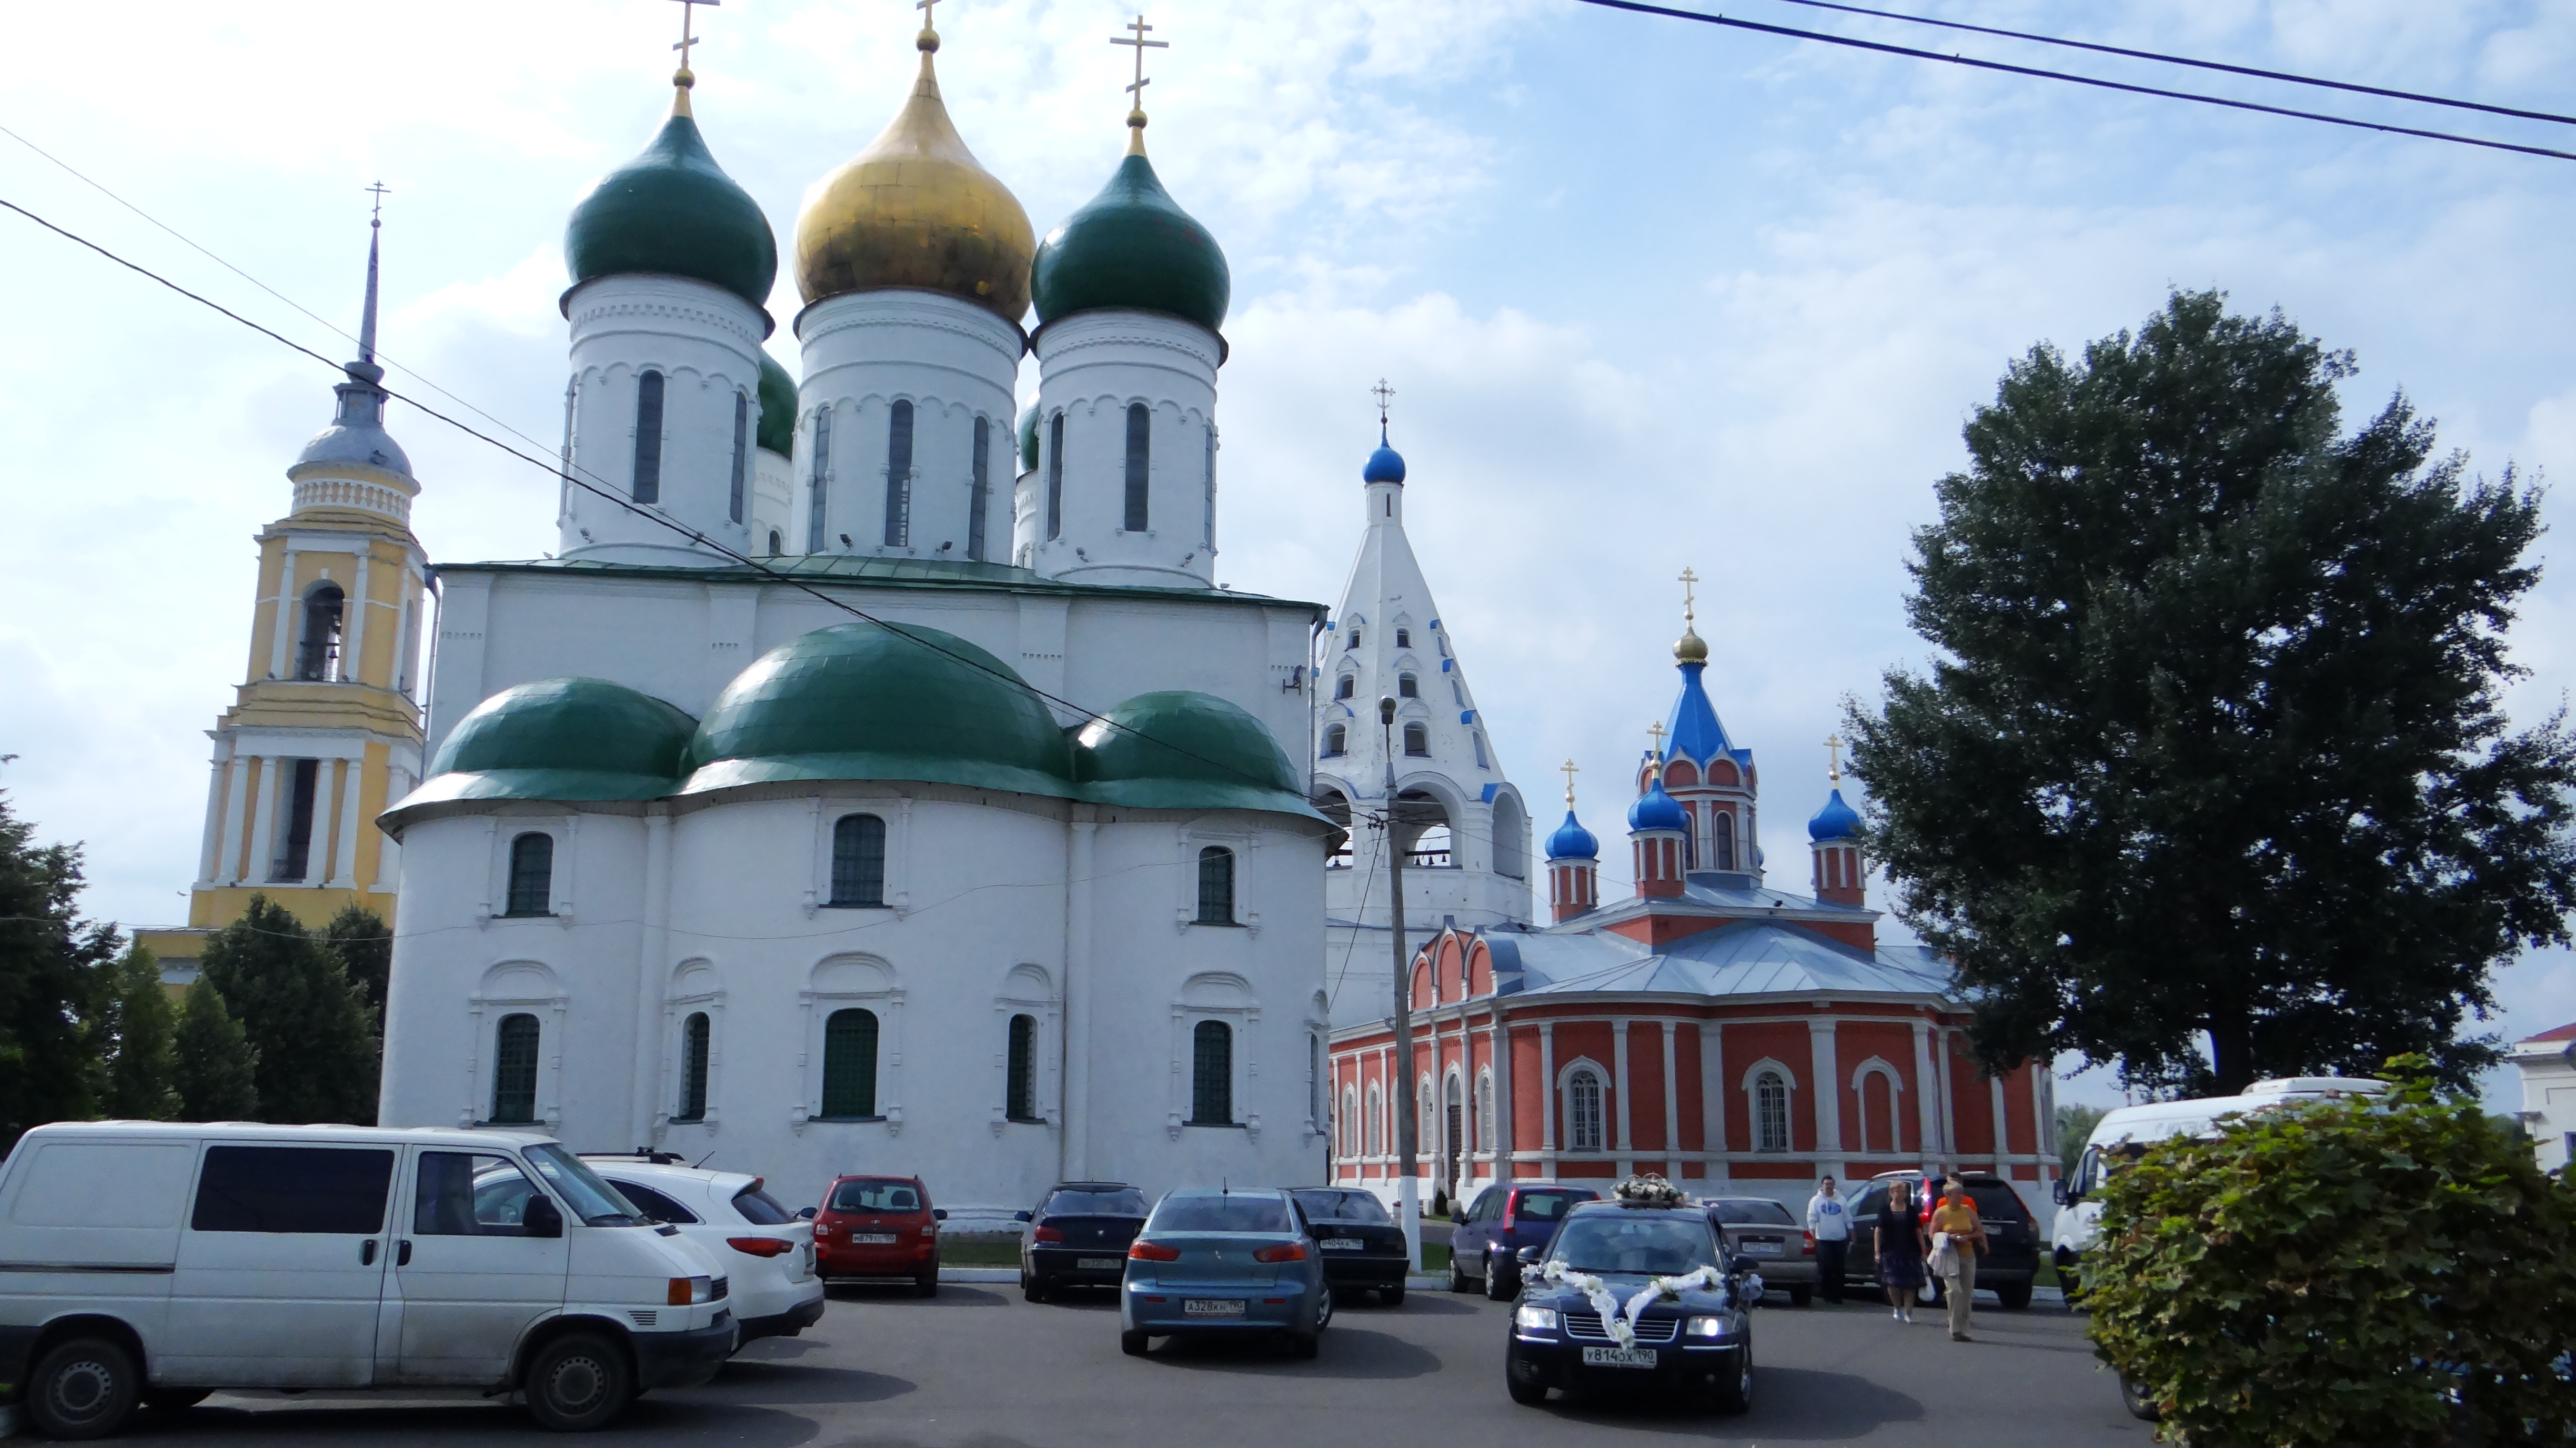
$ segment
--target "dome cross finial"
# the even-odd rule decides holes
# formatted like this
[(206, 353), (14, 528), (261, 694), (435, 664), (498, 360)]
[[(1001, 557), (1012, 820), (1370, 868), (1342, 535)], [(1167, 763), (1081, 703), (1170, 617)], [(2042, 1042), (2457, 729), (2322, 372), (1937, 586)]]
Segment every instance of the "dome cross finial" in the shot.
[(1381, 377), (1370, 390), (1377, 400), (1381, 423), (1381, 445), (1387, 444), (1387, 433), (1389, 406), (1397, 391), (1390, 386), (1385, 378)]
[(1686, 566), (1677, 579), (1685, 585), (1685, 614), (1686, 626), (1695, 622), (1695, 584), (1700, 580), (1693, 569)]
[(936, 52), (940, 43), (935, 27), (935, 5), (939, 0), (916, 0), (915, 8), (920, 9), (924, 15), (923, 27), (917, 39), (917, 48), (927, 52)]
[(1575, 792), (1574, 777), (1580, 768), (1569, 758), (1559, 769), (1566, 777), (1566, 785), (1565, 798), (1570, 811), (1575, 806)]
[(699, 5), (719, 6), (722, 0), (679, 0), (683, 8), (682, 37), (671, 48), (679, 53), (680, 63), (672, 78), (676, 90), (673, 109), (675, 115), (690, 115), (689, 93), (694, 83), (694, 74), (690, 64), (692, 47), (702, 40), (693, 34), (694, 8)]
[(1128, 28), (1133, 35), (1110, 37), (1111, 43), (1134, 47), (1134, 80), (1126, 89), (1133, 97), (1127, 123), (1131, 130), (1130, 154), (1142, 154), (1142, 133), (1147, 121), (1142, 105), (1143, 87), (1151, 82), (1144, 72), (1144, 50), (1150, 48), (1169, 48), (1169, 42), (1145, 39), (1145, 35), (1153, 29), (1139, 13)]
[(1667, 731), (1661, 721), (1656, 721), (1650, 724), (1649, 732), (1651, 740), (1649, 757), (1653, 764), (1653, 778), (1660, 780), (1663, 753), (1662, 742)]
[(1845, 745), (1837, 733), (1830, 733), (1823, 743), (1829, 749), (1829, 770), (1828, 777), (1831, 784), (1838, 785), (1841, 777), (1839, 766), (1839, 751)]
[(1701, 580), (1694, 570), (1686, 566), (1677, 579), (1685, 585), (1685, 634), (1674, 644), (1674, 652), (1677, 662), (1685, 665), (1705, 663), (1708, 655), (1707, 646), (1695, 632), (1695, 584)]
[(379, 180), (365, 189), (373, 194), (370, 249), (359, 345), (359, 362), (370, 364), (374, 362), (379, 286), (379, 248), (382, 200), (390, 190)]

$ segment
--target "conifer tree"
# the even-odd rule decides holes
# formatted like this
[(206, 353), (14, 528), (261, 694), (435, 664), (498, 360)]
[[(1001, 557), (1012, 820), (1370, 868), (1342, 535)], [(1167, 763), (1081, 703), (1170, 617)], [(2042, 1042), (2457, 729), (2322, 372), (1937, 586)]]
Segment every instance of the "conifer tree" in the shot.
[(113, 1047), (107, 1061), (102, 1110), (111, 1119), (164, 1120), (176, 1118), (180, 1104), (176, 1088), (175, 1013), (152, 950), (136, 943), (118, 964), (119, 981), (113, 1017)]
[(384, 919), (365, 906), (352, 902), (335, 915), (325, 928), (323, 940), (338, 957), (348, 977), (376, 1018), (379, 1039), (389, 977), (392, 934)]
[(115, 989), (114, 966), (118, 943), (113, 926), (80, 919), (75, 907), (84, 882), (78, 845), (34, 845), (34, 825), (15, 816), (5, 795), (0, 795), (0, 1153), (9, 1149), (24, 1129), (51, 1121), (94, 1116), (101, 1084), (100, 1048)]
[(190, 987), (178, 1014), (174, 1051), (174, 1076), (180, 1119), (192, 1121), (257, 1120), (258, 1102), (255, 1080), (257, 1057), (240, 1024), (230, 1012), (218, 986), (202, 977)]
[(257, 1058), (255, 1079), (261, 1119), (281, 1123), (335, 1122), (373, 1124), (378, 1086), (379, 1051), (365, 1003), (334, 952), (285, 909), (255, 894), (242, 917), (208, 937), (201, 961), (202, 979), (215, 983), (238, 1017)]

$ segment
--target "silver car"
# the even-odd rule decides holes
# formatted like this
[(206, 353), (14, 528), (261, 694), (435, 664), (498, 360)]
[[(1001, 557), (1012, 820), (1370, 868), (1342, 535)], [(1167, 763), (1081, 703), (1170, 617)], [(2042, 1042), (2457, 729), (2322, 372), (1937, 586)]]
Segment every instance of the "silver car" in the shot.
[(1182, 1189), (1162, 1197), (1128, 1251), (1121, 1294), (1121, 1347), (1131, 1357), (1145, 1354), (1151, 1336), (1267, 1332), (1283, 1335), (1295, 1357), (1313, 1358), (1334, 1309), (1316, 1242), (1298, 1205), (1286, 1191)]
[(1786, 1206), (1770, 1198), (1728, 1197), (1709, 1199), (1704, 1205), (1712, 1225), (1717, 1228), (1730, 1255), (1744, 1258), (1769, 1289), (1786, 1290), (1793, 1305), (1806, 1307), (1818, 1288), (1820, 1279), (1814, 1241)]

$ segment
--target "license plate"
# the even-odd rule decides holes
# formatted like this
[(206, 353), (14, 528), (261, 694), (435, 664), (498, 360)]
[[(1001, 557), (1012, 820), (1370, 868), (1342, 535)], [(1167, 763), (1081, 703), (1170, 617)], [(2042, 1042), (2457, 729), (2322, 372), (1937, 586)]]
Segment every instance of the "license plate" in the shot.
[(1361, 1239), (1335, 1238), (1322, 1240), (1320, 1245), (1326, 1250), (1337, 1251), (1359, 1251), (1364, 1250), (1366, 1243)]
[(1245, 1314), (1245, 1304), (1242, 1300), (1219, 1299), (1184, 1299), (1183, 1308), (1185, 1317), (1206, 1317), (1210, 1318), (1241, 1317)]
[(890, 1233), (864, 1233), (855, 1231), (850, 1234), (850, 1239), (853, 1243), (863, 1245), (896, 1245), (900, 1240), (899, 1235)]
[(1781, 1244), (1774, 1242), (1748, 1241), (1741, 1244), (1742, 1255), (1757, 1257), (1777, 1257), (1782, 1255), (1783, 1248)]
[(1123, 1259), (1115, 1258), (1077, 1258), (1077, 1270), (1120, 1270), (1123, 1266)]
[(1598, 1347), (1588, 1346), (1582, 1349), (1584, 1365), (1589, 1366), (1624, 1368), (1653, 1369), (1658, 1365), (1658, 1354), (1654, 1349), (1644, 1348), (1625, 1349), (1614, 1347)]

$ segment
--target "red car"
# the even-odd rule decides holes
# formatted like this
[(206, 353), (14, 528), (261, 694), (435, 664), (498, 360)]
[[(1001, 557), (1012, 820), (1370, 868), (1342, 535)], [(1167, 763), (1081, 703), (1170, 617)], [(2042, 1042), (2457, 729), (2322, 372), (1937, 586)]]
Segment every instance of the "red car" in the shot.
[(918, 1178), (863, 1175), (838, 1176), (827, 1189), (814, 1224), (815, 1272), (827, 1281), (866, 1278), (910, 1277), (919, 1296), (936, 1294), (939, 1264), (938, 1224), (947, 1214), (933, 1207), (926, 1187)]

